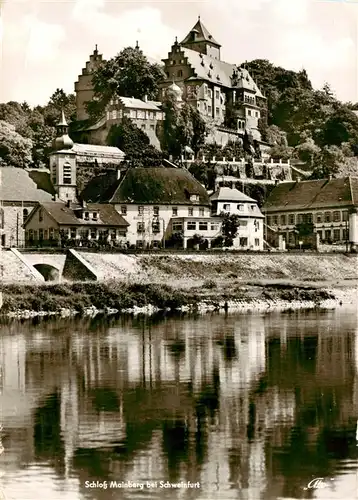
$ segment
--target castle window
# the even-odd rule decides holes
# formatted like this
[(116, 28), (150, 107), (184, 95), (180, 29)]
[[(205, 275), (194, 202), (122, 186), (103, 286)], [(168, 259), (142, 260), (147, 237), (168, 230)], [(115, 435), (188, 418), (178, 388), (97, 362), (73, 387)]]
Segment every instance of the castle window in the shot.
[(212, 113), (212, 109), (211, 106), (208, 106), (208, 114), (211, 114)]
[(98, 213), (97, 212), (93, 212), (93, 217), (92, 215), (93, 221), (97, 221), (98, 219)]
[(331, 222), (331, 212), (325, 212), (324, 216), (325, 222)]
[(199, 216), (204, 216), (204, 208), (200, 207), (202, 208), (199, 208)]
[(291, 225), (295, 224), (295, 214), (290, 214), (289, 217), (289, 224)]
[(0, 229), (4, 229), (4, 209), (2, 208), (0, 208)]
[(181, 70), (179, 70), (177, 74), (178, 77), (182, 77), (183, 75), (183, 71)]
[(342, 212), (342, 221), (348, 221), (348, 211), (346, 210)]
[(63, 184), (71, 184), (72, 182), (72, 171), (71, 164), (67, 162), (63, 164)]
[(218, 90), (216, 90), (215, 95), (216, 95), (216, 99), (219, 100), (220, 98), (220, 91)]
[(218, 115), (220, 114), (220, 111), (219, 107), (216, 107), (216, 111), (215, 109), (216, 115)]
[(84, 220), (88, 221), (89, 219), (89, 212), (84, 212)]
[(248, 115), (251, 116), (251, 110), (248, 110)]
[(123, 215), (127, 215), (127, 206), (121, 206), (121, 214)]
[(138, 215), (144, 215), (144, 206), (138, 206)]
[(150, 126), (150, 130), (154, 131), (155, 129), (155, 128), (154, 124), (151, 124)]
[(153, 209), (153, 214), (156, 216), (160, 215), (159, 214), (159, 206), (154, 206)]
[(177, 216), (178, 214), (178, 208), (176, 207), (172, 207), (172, 214), (173, 216)]
[(200, 221), (199, 224), (199, 230), (203, 231), (207, 231), (208, 229), (208, 224), (209, 223), (205, 222)]
[(196, 230), (196, 222), (192, 221), (193, 222), (187, 222), (187, 230)]
[(193, 216), (193, 208), (188, 208), (188, 214), (189, 216)]
[(224, 210), (229, 212), (230, 210), (230, 204), (224, 204), (223, 206), (223, 210)]

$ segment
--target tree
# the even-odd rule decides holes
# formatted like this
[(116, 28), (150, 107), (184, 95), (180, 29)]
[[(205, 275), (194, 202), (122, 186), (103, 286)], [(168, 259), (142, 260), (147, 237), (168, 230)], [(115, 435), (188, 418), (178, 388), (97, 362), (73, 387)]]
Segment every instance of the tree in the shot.
[(303, 142), (296, 146), (294, 150), (294, 155), (304, 162), (309, 166), (313, 166), (317, 161), (321, 153), (321, 149), (315, 143), (311, 137), (303, 138)]
[(233, 241), (237, 235), (240, 222), (240, 218), (237, 214), (221, 213), (222, 221), (222, 234), (224, 238), (224, 246), (230, 247), (233, 245)]
[(316, 179), (321, 179), (328, 178), (330, 175), (335, 176), (339, 173), (340, 169), (345, 165), (346, 159), (341, 150), (341, 149), (336, 146), (326, 146), (322, 148), (322, 149), (320, 154), (316, 156), (315, 161), (313, 165), (313, 172), (311, 178)]
[(61, 111), (63, 110), (67, 120), (70, 122), (76, 120), (76, 103), (74, 94), (67, 94), (61, 89), (57, 88), (50, 98), (46, 106), (34, 108), (41, 112), (44, 118), (44, 121), (46, 125), (54, 127), (56, 126), (59, 120)]
[(23, 168), (29, 167), (32, 162), (32, 140), (23, 137), (17, 133), (14, 126), (4, 121), (0, 121), (0, 166), (9, 166)]
[(163, 109), (165, 116), (163, 125), (162, 142), (163, 148), (167, 153), (175, 158), (179, 158), (182, 153), (185, 146), (189, 146), (196, 154), (205, 142), (206, 128), (206, 124), (198, 111), (190, 103), (179, 104), (173, 95), (167, 94), (163, 103)]
[(126, 161), (133, 166), (156, 166), (161, 165), (163, 158), (162, 153), (153, 146), (150, 143), (149, 137), (128, 118), (125, 116), (120, 124), (112, 126), (108, 135), (107, 140), (108, 145), (117, 147), (123, 151), (126, 155)]
[(92, 118), (96, 118), (101, 117), (107, 104), (114, 95), (143, 99), (145, 95), (149, 99), (158, 100), (159, 88), (159, 82), (166, 77), (161, 67), (157, 64), (151, 64), (141, 50), (137, 48), (128, 47), (123, 49), (120, 53), (113, 58), (105, 62), (94, 72), (92, 81), (94, 87), (95, 99), (87, 105), (88, 112)]

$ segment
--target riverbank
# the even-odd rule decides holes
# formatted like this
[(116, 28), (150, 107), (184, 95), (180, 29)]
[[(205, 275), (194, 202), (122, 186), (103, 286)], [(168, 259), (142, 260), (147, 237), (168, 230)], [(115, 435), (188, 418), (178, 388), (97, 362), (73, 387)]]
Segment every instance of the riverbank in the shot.
[[(356, 255), (333, 254), (329, 255), (307, 254), (244, 254), (240, 253), (200, 254), (140, 254), (136, 255), (93, 253), (81, 252), (82, 266), (89, 265), (99, 277), (97, 281), (51, 283), (47, 282), (34, 282), (14, 283), (3, 281), (3, 306), (0, 314), (22, 317), (53, 314), (69, 315), (76, 314), (95, 314), (99, 311), (109, 314), (127, 312), (153, 312), (157, 310), (225, 311), (234, 310), (238, 311), (330, 307), (357, 302), (358, 260)], [(46, 255), (39, 254), (42, 260), (46, 260)]]
[(355, 303), (357, 298), (356, 282), (349, 281), (330, 283), (305, 283), (276, 281), (256, 282), (246, 282), (238, 281), (229, 285), (218, 284), (213, 280), (208, 280), (201, 286), (176, 288), (163, 284), (127, 284), (122, 282), (49, 284), (33, 285), (7, 285), (3, 287), (3, 306), (0, 314), (12, 317), (27, 318), (35, 316), (58, 315), (62, 316), (85, 315), (128, 313), (140, 313), (151, 314), (157, 311), (190, 311), (200, 313), (211, 311), (236, 311), (241, 312), (322, 308), (327, 309)]

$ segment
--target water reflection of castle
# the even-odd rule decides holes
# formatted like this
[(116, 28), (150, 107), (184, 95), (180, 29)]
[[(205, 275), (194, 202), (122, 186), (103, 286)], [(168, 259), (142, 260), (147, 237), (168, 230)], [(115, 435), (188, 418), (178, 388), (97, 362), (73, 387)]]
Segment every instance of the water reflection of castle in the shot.
[[(50, 334), (42, 325), (24, 335), (11, 330), (1, 337), (2, 394), (3, 424), (11, 436), (11, 427), (29, 429), (26, 435), (30, 442), (34, 431), (35, 439), (27, 448), (38, 456), (61, 455), (62, 468), (57, 473), (66, 474), (72, 467), (83, 481), (99, 473), (95, 469), (83, 471), (83, 456), (111, 457), (101, 469), (101, 476), (146, 479), (151, 476), (196, 481), (225, 490), (231, 482), (247, 494), (247, 498), (259, 499), (267, 488), (283, 488), (284, 480), (278, 473), (275, 451), (287, 444), (293, 427), (304, 423), (313, 447), (328, 419), (324, 412), (324, 398), (333, 398), (336, 408), (330, 426), (348, 425), (352, 416), (357, 416), (358, 331), (347, 334), (343, 324), (330, 333), (324, 319), (314, 318), (312, 332), (299, 331), (302, 322), (292, 322), (289, 316), (267, 317), (253, 315), (236, 318), (209, 317), (190, 321), (167, 320), (155, 325), (143, 322), (91, 327), (73, 324), (72, 335), (65, 333), (71, 329), (58, 323)], [(318, 391), (324, 395), (318, 404), (315, 398)]]

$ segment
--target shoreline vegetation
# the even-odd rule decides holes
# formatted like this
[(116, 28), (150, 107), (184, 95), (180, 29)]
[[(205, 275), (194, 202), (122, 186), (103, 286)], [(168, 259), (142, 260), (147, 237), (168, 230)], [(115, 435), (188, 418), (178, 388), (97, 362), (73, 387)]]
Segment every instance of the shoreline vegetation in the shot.
[(77, 315), (115, 314), (138, 313), (150, 314), (161, 311), (177, 311), (201, 313), (212, 311), (237, 312), (307, 309), (317, 308), (332, 309), (341, 305), (356, 304), (358, 295), (358, 256), (332, 255), (244, 255), (137, 255), (117, 255), (82, 252), (82, 256), (93, 268), (101, 271), (101, 278), (97, 281), (70, 281), (38, 283), (24, 282), (4, 282), (2, 286), (3, 304), (0, 315), (5, 317), (26, 318), (55, 315), (63, 317)]
[(197, 313), (214, 312), (261, 312), (319, 308), (324, 309), (332, 309), (343, 305), (354, 304), (357, 298), (357, 286), (351, 279), (333, 284), (328, 282), (322, 283), (277, 282), (273, 281), (260, 282), (232, 283), (228, 286), (220, 286), (213, 280), (206, 280), (202, 285), (188, 288), (180, 288), (160, 283), (143, 283), (131, 284), (120, 282), (87, 282), (33, 285), (8, 284), (3, 286), (3, 304), (0, 315), (20, 319), (38, 316), (59, 316), (63, 317), (80, 316), (94, 316), (98, 314), (151, 314), (161, 311), (177, 311)]

